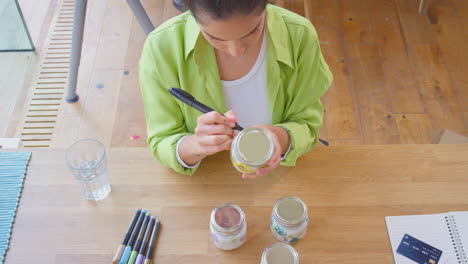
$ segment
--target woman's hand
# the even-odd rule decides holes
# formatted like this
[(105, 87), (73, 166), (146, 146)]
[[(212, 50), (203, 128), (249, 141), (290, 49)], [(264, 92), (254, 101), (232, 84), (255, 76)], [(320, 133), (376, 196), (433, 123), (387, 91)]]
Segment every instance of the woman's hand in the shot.
[(274, 148), (274, 152), (271, 159), (268, 161), (267, 165), (261, 168), (257, 169), (255, 173), (247, 174), (242, 174), (242, 178), (247, 179), (253, 179), (258, 177), (263, 176), (269, 173), (280, 165), (281, 159), (281, 155), (286, 152), (289, 147), (290, 141), (289, 135), (287, 131), (283, 128), (269, 125), (257, 125), (257, 126), (269, 131), (272, 136), (273, 140)]
[(199, 146), (197, 152), (204, 155), (211, 155), (230, 148), (234, 135), (234, 130), (232, 129), (237, 121), (235, 113), (232, 110), (227, 112), (224, 116), (219, 113), (214, 111), (201, 115), (197, 120), (197, 125), (194, 136)]
[(237, 121), (236, 114), (232, 111), (228, 111), (224, 116), (217, 112), (213, 111), (202, 115), (197, 120), (197, 126), (195, 129), (195, 134), (187, 137), (180, 143), (179, 150), (179, 156), (186, 164), (191, 165), (198, 163), (205, 157), (230, 148), (235, 133), (233, 129), (232, 129)]

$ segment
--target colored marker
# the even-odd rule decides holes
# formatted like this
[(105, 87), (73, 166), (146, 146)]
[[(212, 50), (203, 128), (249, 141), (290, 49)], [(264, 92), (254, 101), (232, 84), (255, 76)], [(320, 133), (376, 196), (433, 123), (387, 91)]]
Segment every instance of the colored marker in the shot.
[(127, 262), (127, 264), (134, 264), (137, 256), (138, 255), (138, 251), (141, 245), (141, 242), (144, 234), (146, 230), (146, 228), (150, 218), (150, 214), (148, 213), (147, 213), (144, 219), (143, 223), (140, 228), (137, 239), (135, 245), (132, 249), (130, 256)]
[(117, 264), (119, 261), (121, 257), (123, 252), (129, 241), (131, 233), (135, 226), (141, 212), (141, 209), (138, 209), (135, 213), (132, 220), (127, 232), (124, 237), (121, 244), (118, 248), (116, 252), (112, 261), (113, 264)]
[(158, 219), (154, 225), (151, 237), (149, 246), (147, 250), (144, 264), (150, 264), (152, 263), (153, 253), (154, 248), (160, 225), (160, 220)]
[(139, 217), (136, 225), (132, 232), (132, 233), (130, 237), (129, 242), (126, 247), (119, 261), (119, 264), (126, 264), (130, 255), (131, 249), (134, 245), (136, 238), (146, 213), (146, 210), (142, 210)]
[(135, 264), (143, 264), (145, 257), (146, 248), (147, 248), (152, 230), (155, 222), (155, 217), (153, 216), (151, 216), (150, 221), (147, 228), (140, 248), (138, 252), (139, 252)]

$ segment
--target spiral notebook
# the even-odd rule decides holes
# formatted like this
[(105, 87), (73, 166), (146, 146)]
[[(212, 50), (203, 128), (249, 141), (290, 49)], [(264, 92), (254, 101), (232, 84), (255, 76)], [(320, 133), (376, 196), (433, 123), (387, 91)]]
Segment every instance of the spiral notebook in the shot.
[(412, 264), (416, 263), (439, 264), (468, 264), (468, 212), (449, 212), (444, 214), (422, 215), (396, 216), (389, 216), (385, 218), (386, 222), (394, 258), (396, 264)]

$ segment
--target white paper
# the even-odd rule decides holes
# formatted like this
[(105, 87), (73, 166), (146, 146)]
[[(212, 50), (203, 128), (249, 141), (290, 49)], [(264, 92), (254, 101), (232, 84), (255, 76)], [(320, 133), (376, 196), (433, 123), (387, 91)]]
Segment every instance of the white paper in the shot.
[(434, 214), (432, 215), (421, 215), (399, 216), (390, 216), (386, 217), (386, 222), (393, 253), (396, 264), (414, 264), (416, 262), (396, 252), (400, 244), (404, 234), (408, 234), (419, 240), (436, 248), (442, 251), (442, 256), (438, 263), (441, 264), (453, 264), (458, 263), (454, 254), (454, 248), (448, 231), (448, 227), (444, 218), (449, 214)]

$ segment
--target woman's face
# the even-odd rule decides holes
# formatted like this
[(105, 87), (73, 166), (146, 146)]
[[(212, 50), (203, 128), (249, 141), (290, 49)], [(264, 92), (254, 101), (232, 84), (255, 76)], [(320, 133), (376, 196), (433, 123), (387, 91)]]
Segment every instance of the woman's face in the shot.
[(204, 36), (213, 47), (222, 52), (233, 57), (240, 57), (245, 54), (247, 50), (261, 38), (265, 23), (265, 10), (261, 14), (255, 12), (249, 15), (234, 15), (227, 19), (214, 19), (207, 15), (201, 14), (198, 18), (198, 23)]

